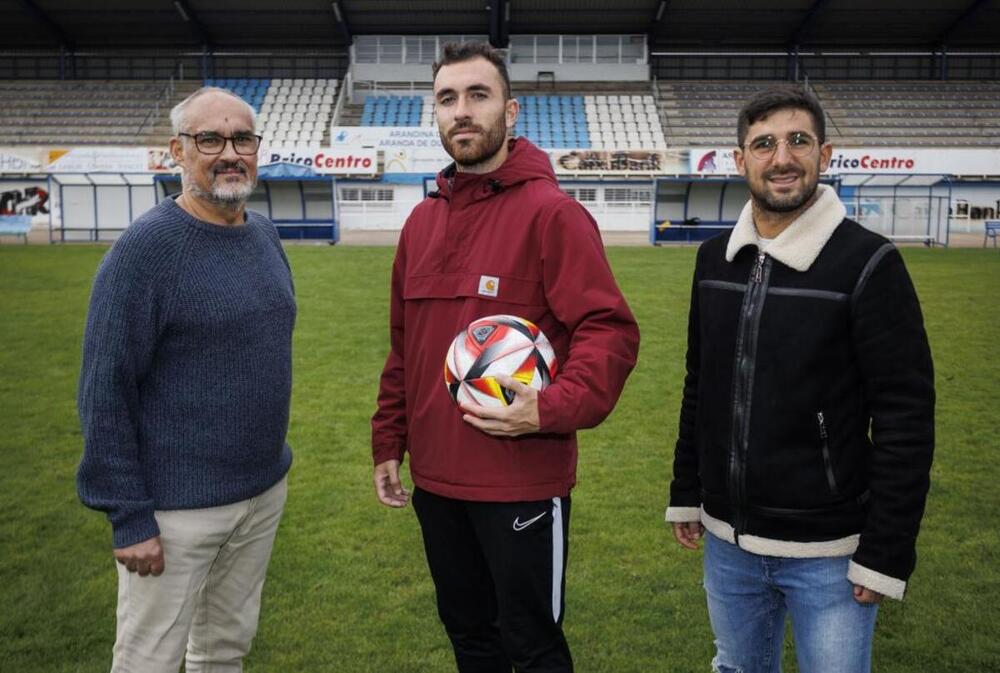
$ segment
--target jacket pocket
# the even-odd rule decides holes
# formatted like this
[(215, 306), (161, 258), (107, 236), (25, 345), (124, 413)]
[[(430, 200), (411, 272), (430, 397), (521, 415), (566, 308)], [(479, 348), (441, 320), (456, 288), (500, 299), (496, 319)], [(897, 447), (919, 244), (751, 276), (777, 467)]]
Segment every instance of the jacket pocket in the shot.
[(438, 299), (473, 298), (493, 303), (523, 306), (547, 306), (541, 281), (501, 275), (460, 272), (409, 276), (405, 280), (403, 294), (405, 300), (418, 299)]
[(827, 429), (825, 417), (823, 411), (818, 411), (816, 415), (821, 445), (821, 449), (824, 468), (830, 490), (833, 495), (839, 495), (839, 490), (836, 479), (830, 454), (829, 445), (829, 437)]

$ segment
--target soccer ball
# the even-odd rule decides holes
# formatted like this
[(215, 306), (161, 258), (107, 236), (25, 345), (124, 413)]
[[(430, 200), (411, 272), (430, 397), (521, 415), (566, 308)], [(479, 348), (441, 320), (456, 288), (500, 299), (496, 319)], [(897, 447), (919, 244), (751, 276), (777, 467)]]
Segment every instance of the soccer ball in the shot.
[(556, 375), (557, 362), (552, 346), (540, 329), (528, 320), (512, 315), (494, 315), (475, 320), (454, 338), (446, 356), (444, 376), (448, 392), (456, 403), (473, 403), (490, 407), (502, 407), (511, 404), (516, 396), (514, 392), (501, 386), (494, 378), (497, 374), (506, 374), (538, 390), (544, 390)]

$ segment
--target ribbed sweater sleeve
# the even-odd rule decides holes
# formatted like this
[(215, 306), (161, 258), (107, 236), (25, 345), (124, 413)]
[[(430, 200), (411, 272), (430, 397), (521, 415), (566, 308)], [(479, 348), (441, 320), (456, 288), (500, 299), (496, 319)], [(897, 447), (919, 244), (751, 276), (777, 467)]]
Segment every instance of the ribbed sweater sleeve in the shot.
[(85, 330), (82, 367), (78, 392), (78, 403), (84, 442), (84, 455), (78, 471), (77, 484), (80, 498), (87, 506), (106, 512), (112, 525), (114, 547), (124, 547), (158, 535), (159, 531), (153, 515), (153, 500), (146, 486), (138, 454), (139, 382), (146, 375), (156, 344), (160, 312), (165, 307), (160, 291), (174, 256), (174, 245), (154, 251), (130, 230), (111, 249), (100, 266), (93, 287)]

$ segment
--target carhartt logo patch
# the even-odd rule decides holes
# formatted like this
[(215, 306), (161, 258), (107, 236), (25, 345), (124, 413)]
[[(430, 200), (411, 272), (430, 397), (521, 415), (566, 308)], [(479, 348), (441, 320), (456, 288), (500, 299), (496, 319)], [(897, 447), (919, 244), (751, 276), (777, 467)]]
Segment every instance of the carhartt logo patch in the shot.
[(480, 277), (478, 292), (480, 295), (492, 297), (498, 296), (499, 284), (499, 278), (497, 277), (484, 275)]

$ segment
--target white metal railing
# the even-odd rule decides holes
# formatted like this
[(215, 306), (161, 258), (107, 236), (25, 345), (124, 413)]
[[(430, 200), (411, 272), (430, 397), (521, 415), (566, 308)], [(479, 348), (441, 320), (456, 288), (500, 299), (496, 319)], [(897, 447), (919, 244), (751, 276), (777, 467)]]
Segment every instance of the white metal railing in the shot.
[(591, 214), (597, 222), (599, 227), (603, 231), (648, 231), (652, 205), (650, 202), (631, 202), (627, 203), (599, 201), (580, 202)]
[(152, 108), (149, 110), (137, 129), (134, 136), (134, 140), (138, 141), (150, 120), (154, 120), (153, 123), (160, 118), (161, 101), (169, 105), (173, 98), (176, 91), (176, 82), (175, 78), (180, 78), (183, 73), (181, 64), (167, 80), (165, 85), (153, 103)]
[(410, 212), (419, 201), (346, 201), (338, 198), (339, 222), (343, 230), (396, 230), (401, 229)]
[(402, 95), (429, 94), (433, 92), (433, 83), (428, 81), (388, 81), (362, 80), (354, 82), (350, 100), (353, 103), (363, 102), (363, 96), (385, 94), (398, 94)]
[(332, 116), (331, 126), (340, 126), (340, 116), (343, 110), (346, 100), (350, 100), (353, 92), (353, 80), (351, 72), (349, 70), (342, 81), (340, 90), (338, 97)]
[(510, 46), (508, 50), (508, 62), (526, 64), (645, 64), (648, 60), (647, 35), (513, 35), (510, 39)]
[[(802, 79), (802, 85), (805, 90), (814, 97), (822, 104), (824, 102), (819, 94), (812, 85), (807, 74), (805, 74)], [(825, 118), (830, 124), (836, 132), (838, 138), (842, 139), (844, 135), (836, 120), (829, 111), (824, 109)], [(827, 133), (828, 139), (831, 134)]]
[(351, 62), (362, 64), (402, 64), (425, 65), (430, 64), (438, 58), (444, 44), (448, 42), (487, 41), (488, 35), (451, 35), (429, 36), (379, 35), (362, 35), (356, 37), (351, 49)]
[(661, 122), (664, 132), (664, 137), (667, 141), (668, 146), (672, 145), (674, 134), (670, 118), (665, 109), (662, 108), (660, 104), (661, 94), (659, 84), (654, 72), (652, 79), (652, 87), (654, 95), (654, 102), (656, 106), (657, 116)]
[[(531, 35), (512, 35), (507, 52), (508, 63), (594, 64), (648, 64), (648, 40), (645, 34), (597, 35)], [(367, 35), (357, 36), (351, 48), (351, 62), (361, 64), (398, 64), (427, 65), (437, 59), (445, 42), (487, 41), (488, 35), (405, 36), (401, 35)]]

